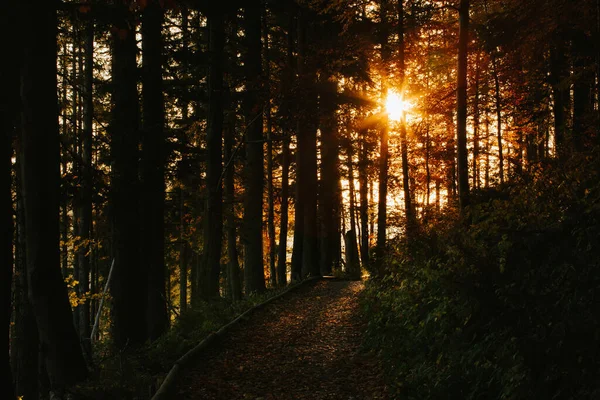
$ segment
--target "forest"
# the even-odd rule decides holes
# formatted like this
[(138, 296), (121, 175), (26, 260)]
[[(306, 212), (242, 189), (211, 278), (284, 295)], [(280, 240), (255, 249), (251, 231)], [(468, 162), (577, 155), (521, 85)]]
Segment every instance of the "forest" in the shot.
[(0, 152), (1, 280), (2, 367), (1, 399), (151, 399), (174, 361), (239, 314), (309, 278), (324, 277), (365, 282), (357, 296), (365, 325), (363, 347), (379, 357), (392, 399), (600, 399), (600, 139), (600, 0), (20, 0), (5, 3), (0, 14), (6, 56), (0, 66)]

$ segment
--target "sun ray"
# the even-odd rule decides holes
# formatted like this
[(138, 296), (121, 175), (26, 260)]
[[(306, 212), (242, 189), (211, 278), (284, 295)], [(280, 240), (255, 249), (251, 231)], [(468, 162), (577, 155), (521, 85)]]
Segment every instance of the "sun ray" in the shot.
[(390, 120), (395, 121), (399, 121), (404, 116), (406, 112), (410, 110), (413, 106), (410, 102), (404, 99), (401, 95), (396, 92), (391, 90), (388, 94), (386, 100), (385, 105), (386, 111)]

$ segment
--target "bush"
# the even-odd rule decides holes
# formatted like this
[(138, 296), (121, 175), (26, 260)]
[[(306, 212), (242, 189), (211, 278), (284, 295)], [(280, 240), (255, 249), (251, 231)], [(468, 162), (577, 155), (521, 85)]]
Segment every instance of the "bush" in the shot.
[(579, 162), (560, 167), (548, 165), (512, 186), (474, 194), (473, 203), (462, 222), (454, 215), (448, 215), (421, 227), (411, 238), (400, 238), (392, 243), (387, 275), (382, 280), (369, 282), (362, 298), (362, 306), (369, 320), (369, 346), (385, 354), (387, 375), (399, 398), (412, 399), (568, 399), (599, 398), (600, 384), (596, 378), (600, 372), (598, 339), (600, 328), (597, 307), (600, 296), (600, 193), (598, 165), (591, 156), (585, 163)]

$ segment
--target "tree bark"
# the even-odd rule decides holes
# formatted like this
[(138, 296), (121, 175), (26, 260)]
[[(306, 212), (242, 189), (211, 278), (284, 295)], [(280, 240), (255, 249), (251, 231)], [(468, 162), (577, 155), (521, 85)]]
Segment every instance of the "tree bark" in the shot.
[(27, 271), (29, 296), (37, 324), (41, 350), (52, 391), (60, 392), (87, 378), (87, 369), (74, 325), (66, 287), (61, 274), (59, 244), (60, 155), (58, 119), (56, 55), (57, 16), (55, 5), (51, 2), (29, 0), (23, 3), (24, 20), (23, 35), (23, 62), (21, 72), (22, 144), (23, 192), (27, 248)]
[(368, 133), (367, 130), (361, 130), (360, 135), (360, 147), (358, 167), (359, 183), (360, 214), (361, 228), (360, 249), (361, 261), (364, 268), (368, 267), (370, 262), (369, 247), (370, 247), (369, 240), (369, 212), (368, 208), (369, 204), (368, 193), (368, 178), (367, 167), (369, 162), (368, 157), (367, 137)]
[(299, 82), (302, 91), (301, 106), (301, 112), (298, 116), (298, 152), (301, 158), (301, 162), (298, 166), (303, 177), (299, 181), (300, 185), (299, 190), (304, 192), (303, 213), (302, 277), (313, 276), (320, 276), (318, 249), (317, 195), (318, 191), (317, 162), (317, 95), (315, 89), (315, 72), (308, 54), (308, 45), (309, 41), (308, 32), (310, 25), (308, 16), (309, 10), (300, 8), (298, 19), (298, 70)]
[(222, 190), (221, 179), (222, 169), (223, 107), (223, 73), (224, 41), (224, 14), (219, 10), (214, 10), (208, 14), (209, 48), (210, 64), (208, 78), (208, 85), (209, 105), (207, 127), (207, 163), (206, 178), (207, 192), (206, 207), (204, 217), (204, 235), (202, 263), (198, 272), (198, 297), (205, 300), (221, 296), (219, 281), (222, 244), (223, 221), (222, 210)]
[(271, 46), (269, 42), (270, 38), (266, 10), (263, 6), (263, 12), (262, 21), (263, 27), (264, 57), (265, 93), (265, 114), (267, 149), (267, 153), (266, 157), (267, 163), (267, 199), (268, 205), (267, 222), (269, 265), (269, 279), (271, 287), (275, 287), (277, 284), (275, 236), (274, 211), (273, 171), (273, 140), (271, 106), (271, 102), (270, 75), (271, 75), (269, 50)]
[[(88, 295), (90, 287), (90, 236), (92, 220), (92, 153), (93, 119), (94, 108), (93, 103), (93, 73), (94, 39), (94, 22), (91, 18), (85, 22), (83, 90), (83, 113), (82, 146), (81, 185), (79, 195), (79, 218), (78, 233), (81, 243), (77, 253), (79, 265), (79, 274), (78, 278), (81, 294)], [(82, 342), (87, 354), (91, 354), (91, 348), (90, 335), (91, 331), (90, 302), (86, 295), (84, 302), (78, 306), (79, 318), (79, 332)]]
[(153, 342), (168, 330), (169, 323), (167, 310), (166, 273), (164, 240), (165, 234), (164, 218), (165, 208), (165, 165), (167, 156), (164, 150), (166, 144), (164, 130), (165, 122), (164, 101), (163, 96), (162, 59), (163, 43), (162, 34), (163, 12), (158, 0), (150, 0), (143, 11), (142, 29), (143, 73), (142, 77), (143, 115), (142, 146), (142, 190), (143, 194), (142, 211), (143, 215), (142, 254), (148, 277), (148, 300), (147, 315), (148, 337)]
[(458, 57), (457, 90), (457, 155), (458, 177), (459, 203), (461, 211), (469, 205), (469, 183), (468, 164), (467, 141), (467, 70), (468, 66), (467, 63), (469, 28), (469, 0), (461, 0), (459, 11), (459, 34)]
[[(379, 179), (377, 225), (376, 260), (378, 273), (382, 273), (387, 237), (387, 209), (388, 177), (389, 153), (388, 147), (389, 131), (389, 120), (386, 114), (381, 121), (380, 153), (379, 166)], [(381, 36), (380, 40), (381, 46), (381, 61), (383, 66), (387, 66), (390, 56), (390, 49), (388, 44), (389, 34), (387, 26), (388, 22), (386, 9), (388, 4), (388, 0), (380, 0), (381, 14)], [(382, 99), (386, 99), (388, 90), (387, 86), (388, 72), (384, 69), (382, 77)]]
[(263, 183), (263, 175), (264, 171), (263, 162), (264, 153), (263, 148), (263, 106), (261, 96), (262, 73), (261, 56), (261, 8), (259, 0), (250, 0), (244, 9), (246, 50), (244, 65), (245, 66), (246, 86), (244, 109), (246, 128), (246, 154), (245, 177), (244, 210), (244, 231), (243, 235), (244, 247), (244, 264), (245, 294), (265, 291), (265, 285), (263, 261), (262, 225)]
[[(0, 282), (2, 282), (0, 315), (2, 331), (1, 341), (3, 347), (1, 364), (3, 368), (2, 380), (0, 384), (0, 397), (10, 400), (15, 399), (10, 359), (10, 331), (12, 307), (13, 260), (13, 238), (14, 234), (12, 188), (12, 161), (13, 149), (12, 145), (15, 128), (17, 108), (14, 106), (17, 102), (19, 94), (18, 79), (18, 65), (12, 61), (0, 63), (0, 78), (6, 87), (0, 94), (0, 204), (1, 226), (5, 227), (2, 232), (0, 247)], [(0, 28), (5, 38), (11, 33), (10, 27), (17, 15), (15, 4), (8, 3), (0, 18)], [(12, 54), (18, 53), (19, 49), (13, 41), (6, 41), (7, 48), (4, 49)]]
[(123, 4), (115, 9), (116, 24), (112, 31), (112, 93), (111, 154), (112, 158), (111, 197), (112, 225), (113, 234), (112, 243), (112, 251), (115, 262), (113, 279), (110, 288), (113, 300), (112, 305), (112, 337), (115, 348), (121, 350), (128, 346), (142, 345), (147, 338), (146, 308), (147, 304), (147, 274), (141, 263), (140, 240), (140, 218), (139, 213), (140, 201), (139, 197), (140, 185), (138, 173), (139, 165), (139, 108), (137, 83), (136, 42), (133, 16), (127, 6)]
[(321, 234), (320, 270), (323, 275), (329, 275), (333, 272), (336, 256), (336, 249), (340, 240), (339, 213), (339, 206), (336, 199), (340, 196), (337, 192), (339, 177), (339, 148), (337, 126), (337, 82), (333, 76), (323, 75), (321, 85), (320, 107), (321, 115), (320, 129), (321, 133), (321, 178), (319, 204), (322, 225)]

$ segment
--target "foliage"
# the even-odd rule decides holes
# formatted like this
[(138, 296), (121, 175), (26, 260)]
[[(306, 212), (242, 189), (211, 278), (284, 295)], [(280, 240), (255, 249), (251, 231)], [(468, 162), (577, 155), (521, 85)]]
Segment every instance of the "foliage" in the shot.
[(182, 314), (168, 332), (156, 341), (139, 348), (125, 348), (118, 351), (107, 341), (95, 344), (94, 355), (95, 368), (93, 377), (72, 391), (78, 398), (95, 399), (117, 398), (122, 399), (149, 399), (158, 388), (174, 363), (211, 333), (216, 331), (242, 313), (274, 296), (278, 295), (283, 289), (271, 289), (262, 294), (247, 296), (243, 301), (231, 302), (225, 299), (220, 299), (200, 304), (196, 308), (188, 310)]
[(362, 300), (363, 309), (369, 320), (369, 345), (385, 355), (387, 374), (400, 398), (419, 399), (455, 398), (467, 399), (596, 398), (600, 393), (596, 376), (600, 372), (598, 338), (600, 323), (595, 304), (600, 293), (600, 237), (599, 179), (600, 167), (595, 152), (577, 157), (563, 165), (541, 165), (517, 184), (475, 193), (473, 204), (467, 211), (465, 220), (459, 221), (447, 215), (422, 227), (411, 239), (397, 239), (389, 260), (389, 272), (383, 279), (370, 282)]

